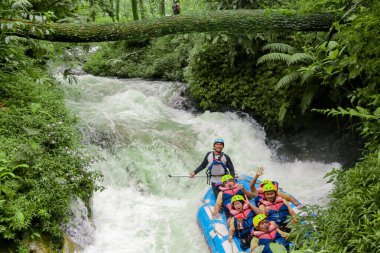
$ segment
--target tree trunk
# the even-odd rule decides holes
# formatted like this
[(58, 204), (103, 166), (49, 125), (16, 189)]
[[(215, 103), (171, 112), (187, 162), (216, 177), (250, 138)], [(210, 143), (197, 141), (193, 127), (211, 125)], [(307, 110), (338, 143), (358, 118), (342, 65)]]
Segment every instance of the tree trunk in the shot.
[(116, 4), (115, 11), (116, 21), (119, 22), (120, 20), (120, 0), (116, 0)]
[[(227, 11), (217, 11), (194, 14), (184, 14), (153, 19), (148, 19), (125, 23), (118, 23), (104, 24), (90, 23), (84, 24), (34, 23), (25, 21), (23, 24), (16, 23), (12, 24), (17, 28), (17, 32), (11, 33), (14, 35), (25, 36), (33, 38), (52, 41), (71, 42), (92, 42), (126, 40), (136, 40), (154, 37), (158, 37), (170, 34), (182, 34), (196, 32), (213, 32), (218, 31), (239, 34), (243, 34), (255, 32), (263, 32), (271, 30), (279, 32), (300, 31), (328, 31), (333, 22), (340, 17), (330, 13), (299, 14), (288, 11), (283, 14), (285, 10), (272, 10), (269, 12), (265, 10), (229, 10)], [(8, 23), (13, 21), (5, 21)]]
[(137, 20), (139, 20), (138, 11), (138, 9), (137, 0), (131, 0), (132, 8), (133, 15), (133, 19), (136, 21)]
[(158, 0), (159, 2), (159, 15), (161, 16), (165, 16), (165, 0)]
[(91, 14), (90, 12), (91, 20), (94, 22), (96, 20), (96, 16), (95, 5), (95, 0), (90, 0), (90, 6)]
[(157, 16), (155, 14), (155, 8), (156, 10), (155, 6), (156, 7), (155, 3), (157, 3), (153, 0), (149, 0), (149, 7), (152, 18), (153, 17)]
[(113, 0), (109, 0), (110, 7), (108, 13), (111, 18), (112, 18), (113, 22), (115, 22), (115, 18), (114, 7)]
[(145, 19), (145, 9), (144, 5), (143, 0), (139, 0), (140, 13), (141, 19)]

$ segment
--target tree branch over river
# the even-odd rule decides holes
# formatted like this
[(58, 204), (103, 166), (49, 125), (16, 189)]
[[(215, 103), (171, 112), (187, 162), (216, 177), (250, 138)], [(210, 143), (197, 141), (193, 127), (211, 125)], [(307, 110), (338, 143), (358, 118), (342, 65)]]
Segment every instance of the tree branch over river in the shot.
[[(79, 24), (67, 23), (54, 23), (22, 22), (19, 21), (14, 23), (17, 33), (13, 28), (13, 35), (22, 36), (50, 41), (71, 42), (94, 42), (124, 40), (134, 40), (154, 37), (158, 37), (171, 34), (183, 34), (195, 32), (212, 32), (217, 31), (233, 33), (240, 33), (261, 32), (270, 30), (282, 32), (291, 31), (328, 31), (333, 22), (340, 17), (331, 13), (315, 13), (301, 14), (291, 10), (229, 10), (227, 11), (218, 11), (170, 16), (156, 19), (142, 20), (126, 23), (110, 23), (106, 24), (92, 23)], [(13, 22), (1, 20), (3, 24)]]

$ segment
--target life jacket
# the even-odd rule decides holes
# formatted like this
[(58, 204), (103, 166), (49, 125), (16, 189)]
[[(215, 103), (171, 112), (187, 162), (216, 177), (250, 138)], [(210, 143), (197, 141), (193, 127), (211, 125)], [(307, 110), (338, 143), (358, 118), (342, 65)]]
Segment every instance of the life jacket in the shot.
[(219, 190), (224, 193), (222, 198), (223, 202), (223, 206), (226, 207), (231, 203), (231, 200), (234, 195), (240, 195), (244, 196), (244, 192), (238, 187), (236, 185), (232, 188), (224, 187), (223, 186), (219, 186)]
[(264, 245), (264, 249), (263, 249), (262, 253), (273, 253), (271, 249), (270, 248), (270, 243), (278, 243), (282, 245), (288, 250), (289, 250), (289, 243), (286, 239), (282, 237), (280, 233), (277, 231), (275, 226), (271, 224), (268, 231), (267, 232), (259, 231), (252, 231), (253, 236), (257, 237), (259, 240), (258, 244), (260, 245), (258, 246)]
[[(234, 209), (230, 208), (232, 209), (230, 211), (234, 218), (234, 223), (235, 227), (236, 235), (239, 238), (246, 238), (251, 235), (251, 231), (253, 228), (253, 219), (255, 215), (254, 211), (252, 210), (248, 204), (244, 204), (243, 207), (243, 211), (238, 211)], [(238, 219), (243, 219), (243, 229), (237, 229), (239, 228), (238, 223)]]
[(282, 226), (286, 225), (286, 220), (287, 220), (289, 215), (290, 215), (289, 211), (288, 206), (284, 203), (282, 198), (278, 196), (276, 196), (275, 202), (271, 202), (265, 199), (263, 199), (259, 202), (262, 204), (266, 207), (270, 207), (269, 213), (268, 213), (267, 217), (268, 221), (275, 221), (277, 225), (281, 227)]
[(229, 170), (227, 169), (226, 162), (227, 158), (225, 156), (223, 152), (221, 152), (217, 159), (215, 155), (215, 154), (214, 150), (211, 154), (211, 151), (208, 157), (209, 164), (210, 164), (206, 172), (207, 178), (207, 183), (210, 183), (210, 180), (212, 181), (218, 182), (218, 184), (220, 180), (212, 180), (211, 179), (211, 177), (220, 177), (226, 174), (229, 174)]
[[(264, 198), (263, 189), (262, 191), (263, 187), (263, 186), (264, 185), (260, 184), (257, 190), (258, 194), (255, 198), (255, 203), (258, 208), (260, 204), (260, 201)], [(278, 189), (278, 184), (279, 186), (278, 182), (274, 181), (272, 181), (273, 185)]]

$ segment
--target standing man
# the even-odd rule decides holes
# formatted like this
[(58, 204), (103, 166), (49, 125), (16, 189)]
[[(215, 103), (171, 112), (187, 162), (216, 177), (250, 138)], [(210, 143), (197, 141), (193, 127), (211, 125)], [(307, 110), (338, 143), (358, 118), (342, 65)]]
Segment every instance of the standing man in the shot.
[(221, 138), (215, 138), (213, 145), (214, 150), (207, 153), (203, 161), (194, 171), (190, 173), (190, 178), (192, 178), (199, 172), (207, 167), (206, 176), (207, 174), (207, 183), (211, 183), (213, 191), (216, 198), (220, 190), (218, 189), (221, 184), (221, 177), (226, 174), (230, 174), (235, 178), (235, 173), (233, 164), (229, 156), (223, 153), (222, 151), (224, 147), (224, 140)]
[(181, 14), (180, 13), (180, 5), (178, 0), (175, 0), (175, 1), (172, 6), (174, 16), (175, 15)]

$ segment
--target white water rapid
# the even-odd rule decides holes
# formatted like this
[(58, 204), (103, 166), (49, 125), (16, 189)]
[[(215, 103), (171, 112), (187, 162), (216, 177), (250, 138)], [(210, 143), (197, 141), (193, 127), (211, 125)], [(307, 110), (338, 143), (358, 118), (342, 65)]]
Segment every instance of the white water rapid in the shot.
[[(202, 160), (206, 152), (212, 148), (213, 138), (220, 137), (225, 139), (225, 153), (230, 156), (238, 173), (243, 174), (254, 175), (257, 166), (265, 166), (265, 173), (262, 179), (277, 180), (284, 189), (295, 196), (303, 203), (313, 204), (326, 200), (326, 196), (331, 187), (322, 177), (332, 168), (340, 165), (315, 162), (303, 162), (299, 161), (286, 163), (279, 162), (265, 143), (265, 132), (251, 117), (241, 117), (234, 113), (211, 113), (195, 114), (180, 109), (183, 99), (180, 95), (180, 85), (175, 83), (137, 80), (122, 80), (85, 75), (78, 77), (78, 84), (64, 84), (69, 108), (73, 113), (79, 116), (79, 127), (86, 137), (89, 149), (97, 152), (104, 158), (93, 165), (94, 169), (101, 170), (104, 175), (105, 191), (94, 193), (93, 204), (93, 217), (94, 229), (87, 244), (83, 245), (85, 253), (117, 253), (158, 252), (167, 253), (208, 252), (208, 248), (196, 222), (196, 213), (202, 197), (208, 188), (205, 178), (169, 178), (168, 174), (188, 175)], [(73, 238), (83, 242), (83, 238)]]

